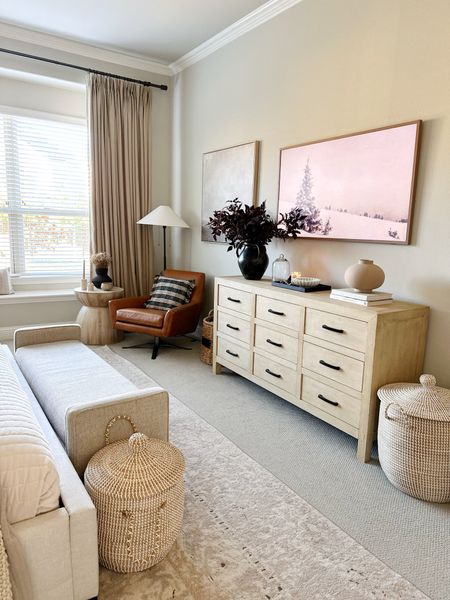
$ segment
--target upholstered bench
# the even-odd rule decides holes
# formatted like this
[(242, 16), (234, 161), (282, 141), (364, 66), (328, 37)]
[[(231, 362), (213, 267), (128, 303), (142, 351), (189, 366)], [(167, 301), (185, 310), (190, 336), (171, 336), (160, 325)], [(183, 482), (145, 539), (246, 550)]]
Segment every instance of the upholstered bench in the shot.
[[(16, 360), (52, 426), (65, 446), (66, 451), (81, 477), (89, 460), (105, 443), (105, 430), (110, 420), (119, 415), (126, 415), (133, 421), (139, 431), (150, 437), (168, 440), (168, 393), (161, 388), (155, 387), (143, 389), (138, 388), (88, 347), (80, 342), (80, 325), (65, 325), (22, 329), (16, 330), (14, 343)], [(111, 441), (127, 437), (132, 433), (129, 423), (124, 420), (116, 424), (111, 435)]]

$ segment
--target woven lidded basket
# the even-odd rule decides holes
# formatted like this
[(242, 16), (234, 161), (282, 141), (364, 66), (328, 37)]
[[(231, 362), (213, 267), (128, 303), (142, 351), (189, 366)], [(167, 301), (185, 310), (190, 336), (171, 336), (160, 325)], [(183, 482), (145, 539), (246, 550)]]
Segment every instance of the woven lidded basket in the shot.
[[(97, 510), (100, 563), (110, 570), (125, 573), (142, 571), (161, 561), (166, 555), (176, 539), (181, 528), (184, 508), (184, 491), (183, 476), (185, 463), (182, 453), (173, 445), (158, 439), (152, 439), (141, 433), (135, 433), (127, 440), (122, 440), (107, 445), (96, 453), (89, 462), (84, 475), (85, 485)], [(107, 441), (110, 426), (117, 416), (108, 426), (105, 436)]]
[(377, 391), (381, 402), (378, 432), (378, 447), (380, 464), (391, 483), (402, 491), (417, 498), (432, 502), (450, 502), (450, 391), (436, 386), (436, 378), (431, 375), (421, 375), (420, 385), (403, 383), (384, 386)]
[(202, 333), (202, 338), (200, 354), (200, 360), (204, 363), (208, 365), (212, 365), (213, 347), (213, 317), (214, 311), (213, 308), (203, 320)]

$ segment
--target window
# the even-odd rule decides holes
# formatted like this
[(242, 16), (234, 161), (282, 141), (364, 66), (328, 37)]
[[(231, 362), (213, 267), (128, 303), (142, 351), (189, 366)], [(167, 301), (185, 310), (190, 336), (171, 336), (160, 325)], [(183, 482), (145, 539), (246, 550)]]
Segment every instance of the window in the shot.
[(0, 267), (10, 267), (12, 273), (24, 275), (38, 275), (77, 274), (81, 272), (83, 258), (88, 258), (89, 248), (89, 211), (87, 129), (85, 124), (0, 113)]

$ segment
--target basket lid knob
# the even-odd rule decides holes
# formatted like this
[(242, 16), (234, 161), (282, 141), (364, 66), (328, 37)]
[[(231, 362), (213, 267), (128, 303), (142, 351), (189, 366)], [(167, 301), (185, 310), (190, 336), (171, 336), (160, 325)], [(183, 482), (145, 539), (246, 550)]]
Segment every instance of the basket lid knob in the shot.
[(427, 388), (430, 387), (434, 387), (436, 384), (436, 379), (433, 375), (427, 374), (422, 374), (419, 380), (423, 387)]
[(148, 438), (144, 433), (138, 432), (131, 435), (128, 441), (129, 446), (133, 454), (137, 454), (144, 450), (148, 443)]

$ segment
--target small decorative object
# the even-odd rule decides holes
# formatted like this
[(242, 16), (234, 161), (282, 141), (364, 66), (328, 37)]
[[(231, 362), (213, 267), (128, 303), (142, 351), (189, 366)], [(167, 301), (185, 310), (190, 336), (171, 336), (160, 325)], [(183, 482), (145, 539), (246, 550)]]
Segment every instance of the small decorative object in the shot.
[(280, 150), (279, 212), (287, 211), (296, 206), (309, 214), (311, 227), (305, 228), (304, 236), (326, 239), (344, 239), (350, 241), (373, 241), (394, 244), (409, 244), (420, 136), (421, 121), (415, 121), (284, 148)]
[(11, 280), (10, 272), (9, 268), (2, 268), (0, 271), (0, 295), (7, 295), (14, 294), (14, 291), (12, 287)]
[(96, 290), (96, 289), (93, 282), (91, 280), (89, 283), (88, 281), (87, 287), (87, 291), (91, 291), (91, 292)]
[(377, 390), (381, 402), (378, 431), (378, 448), (380, 464), (389, 481), (400, 490), (414, 497), (431, 502), (450, 502), (450, 390), (437, 387), (435, 377), (431, 375), (421, 375), (419, 384), (402, 383), (387, 385)]
[(152, 567), (166, 556), (177, 537), (182, 525), (184, 506), (184, 489), (183, 476), (185, 464), (182, 453), (170, 443), (135, 432), (128, 440), (122, 440), (109, 444), (109, 429), (119, 418), (128, 420), (136, 432), (136, 428), (129, 416), (121, 415), (110, 420), (105, 432), (106, 446), (97, 452), (89, 462), (84, 475), (85, 486), (92, 499), (97, 511), (99, 552), (100, 563), (110, 570), (122, 573), (138, 572)]
[(291, 277), (291, 285), (298, 286), (306, 288), (317, 287), (320, 283), (320, 278), (312, 277), (305, 277), (299, 276), (301, 277)]
[(238, 197), (246, 204), (252, 205), (256, 204), (259, 152), (259, 140), (227, 148), (209, 152), (203, 154), (202, 210), (201, 237), (202, 241), (211, 242), (220, 242), (225, 243), (225, 239), (222, 235), (214, 237), (208, 223), (210, 215), (216, 210), (221, 209), (229, 198)]
[(252, 280), (260, 280), (268, 266), (269, 260), (266, 250), (266, 245), (274, 238), (283, 239), (296, 239), (301, 233), (308, 219), (308, 215), (303, 213), (299, 208), (292, 209), (289, 213), (281, 214), (277, 220), (272, 218), (266, 210), (265, 200), (260, 206), (253, 206), (245, 205), (236, 198), (228, 202), (227, 206), (221, 210), (214, 211), (208, 223), (215, 241), (222, 235), (229, 246), (226, 251), (230, 251), (234, 248), (238, 257), (238, 264), (244, 278)]
[(85, 260), (83, 260), (83, 269), (82, 274), (81, 285), (80, 286), (82, 291), (86, 291), (87, 289), (87, 282), (85, 268)]
[(289, 261), (285, 258), (284, 254), (280, 254), (280, 256), (276, 259), (274, 261), (272, 265), (272, 281), (286, 283), (288, 282), (290, 275), (290, 268)]
[(112, 283), (112, 279), (108, 275), (108, 268), (110, 265), (112, 260), (110, 255), (105, 252), (101, 252), (91, 256), (91, 261), (95, 268), (96, 275), (91, 279), (96, 288), (100, 289), (102, 283), (107, 282)]
[(208, 365), (212, 365), (213, 347), (213, 331), (214, 311), (215, 310), (211, 309), (208, 314), (203, 320), (202, 333), (200, 356), (200, 360), (204, 363)]
[(104, 291), (108, 291), (112, 290), (113, 286), (113, 283), (111, 282), (103, 282), (101, 285), (101, 289)]
[(385, 279), (384, 271), (377, 265), (373, 263), (373, 260), (365, 259), (360, 259), (358, 263), (351, 266), (345, 271), (344, 278), (348, 286), (358, 292), (369, 293), (374, 289), (380, 287), (383, 283)]

